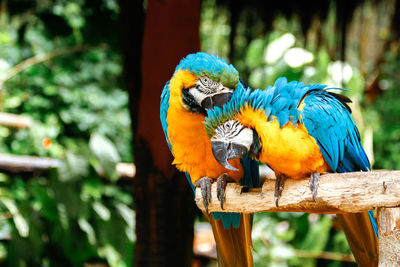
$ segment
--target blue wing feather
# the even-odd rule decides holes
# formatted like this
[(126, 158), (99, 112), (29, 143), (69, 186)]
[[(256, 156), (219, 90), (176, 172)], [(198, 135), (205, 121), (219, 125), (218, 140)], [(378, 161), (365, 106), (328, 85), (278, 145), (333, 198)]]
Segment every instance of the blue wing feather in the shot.
[[(344, 105), (332, 95), (325, 91), (318, 90), (309, 93), (304, 100), (305, 106), (301, 114), (303, 122), (307, 129), (310, 135), (314, 137), (321, 149), (323, 156), (333, 171), (340, 173), (359, 171), (366, 171), (370, 170), (370, 164), (361, 143), (359, 133), (353, 120), (350, 114)], [(367, 211), (375, 233), (378, 237), (377, 225), (372, 215), (372, 211)]]
[(160, 118), (162, 126), (163, 131), (165, 135), (168, 146), (171, 152), (172, 152), (171, 146), (168, 135), (168, 131), (167, 114), (169, 106), (169, 98), (170, 94), (169, 85), (169, 80), (164, 87), (161, 95), (160, 110)]
[[(302, 120), (310, 135), (314, 137), (320, 147), (324, 157), (328, 164), (334, 172), (338, 171), (339, 162), (342, 162), (352, 155), (348, 149), (350, 143), (356, 148), (351, 159), (355, 162), (355, 166), (359, 166), (358, 170), (362, 170), (363, 161), (361, 155), (365, 154), (361, 146), (358, 132), (353, 120), (341, 102), (327, 92), (322, 90), (310, 91), (304, 100), (305, 106), (301, 113)], [(355, 169), (347, 171), (357, 171)]]

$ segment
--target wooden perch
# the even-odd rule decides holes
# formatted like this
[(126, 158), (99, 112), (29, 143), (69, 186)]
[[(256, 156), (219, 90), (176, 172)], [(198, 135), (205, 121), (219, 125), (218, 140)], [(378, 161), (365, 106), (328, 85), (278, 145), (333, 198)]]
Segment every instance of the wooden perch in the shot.
[[(360, 172), (336, 174), (327, 174), (321, 175), (319, 183), (316, 203), (313, 201), (308, 179), (295, 180), (293, 179), (287, 179), (284, 185), (283, 191), (279, 201), (279, 207), (275, 206), (274, 196), (275, 180), (267, 179), (261, 188), (252, 189), (246, 190), (238, 184), (232, 183), (227, 185), (226, 190), (226, 196), (224, 204), (224, 210), (221, 209), (216, 192), (216, 182), (212, 186), (212, 198), (208, 208), (209, 212), (219, 211), (228, 212), (239, 212), (248, 213), (263, 212), (267, 211), (272, 212), (280, 212), (284, 211), (295, 212), (324, 213), (355, 213), (373, 209), (376, 207), (396, 207), (400, 205), (400, 171), (373, 171), (369, 172)], [(204, 211), (201, 195), (201, 191), (197, 187), (195, 200), (198, 207)]]
[[(15, 173), (20, 172), (31, 172), (39, 170), (44, 170), (58, 167), (61, 161), (57, 159), (47, 158), (43, 157), (27, 156), (16, 155), (4, 154), (0, 154), (0, 171), (13, 172)], [(122, 178), (134, 178), (136, 170), (134, 163), (117, 163), (116, 170), (121, 177)]]
[(43, 170), (53, 168), (59, 167), (60, 161), (55, 159), (40, 157), (28, 156), (16, 155), (4, 154), (0, 154), (0, 170), (12, 172), (32, 172), (36, 170)]
[(0, 125), (3, 126), (17, 128), (28, 128), (32, 126), (32, 120), (29, 118), (24, 116), (12, 114), (8, 113), (0, 112)]
[(400, 264), (400, 208), (378, 208), (378, 215), (379, 237), (379, 266), (399, 266)]

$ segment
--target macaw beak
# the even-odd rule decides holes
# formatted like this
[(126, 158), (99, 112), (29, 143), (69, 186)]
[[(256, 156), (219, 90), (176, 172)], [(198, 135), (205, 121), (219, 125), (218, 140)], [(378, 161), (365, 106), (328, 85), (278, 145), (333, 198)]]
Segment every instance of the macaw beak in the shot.
[(201, 107), (205, 109), (206, 110), (210, 110), (214, 108), (215, 106), (220, 107), (221, 107), (231, 99), (232, 95), (232, 93), (219, 93), (221, 94), (216, 94), (212, 96), (206, 97), (201, 103)]
[(239, 170), (235, 168), (229, 164), (228, 160), (232, 159), (239, 158), (248, 152), (248, 148), (246, 146), (236, 143), (230, 143), (218, 141), (212, 141), (212, 151), (214, 156), (218, 163), (219, 163), (226, 168), (230, 170), (238, 171)]

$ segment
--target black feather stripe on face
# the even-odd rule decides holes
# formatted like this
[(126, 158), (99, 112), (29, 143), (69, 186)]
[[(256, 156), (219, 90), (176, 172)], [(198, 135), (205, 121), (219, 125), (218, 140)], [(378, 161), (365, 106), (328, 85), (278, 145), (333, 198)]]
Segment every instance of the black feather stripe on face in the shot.
[(253, 144), (252, 144), (250, 152), (252, 157), (257, 158), (262, 148), (261, 146), (261, 142), (260, 138), (257, 133), (254, 129), (252, 129), (253, 131)]
[(191, 112), (196, 113), (200, 113), (206, 116), (207, 114), (205, 110), (196, 102), (192, 94), (186, 89), (182, 89), (183, 101), (184, 104)]

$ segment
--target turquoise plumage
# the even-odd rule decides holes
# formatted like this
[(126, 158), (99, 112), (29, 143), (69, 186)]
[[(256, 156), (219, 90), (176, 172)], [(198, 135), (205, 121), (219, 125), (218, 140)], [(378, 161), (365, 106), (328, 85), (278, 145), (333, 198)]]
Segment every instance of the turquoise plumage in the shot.
[(202, 52), (197, 52), (199, 53), (190, 54), (180, 61), (179, 65), (177, 65), (175, 72), (179, 70), (187, 70), (196, 75), (197, 77), (206, 76), (217, 82), (220, 82), (226, 86), (234, 88), (238, 85), (239, 78), (239, 74), (232, 64), (228, 65), (226, 61), (216, 56), (210, 55), (206, 53)]
[(208, 111), (205, 125), (207, 133), (211, 137), (214, 133), (216, 127), (229, 120), (234, 119), (235, 115), (239, 113), (241, 108), (248, 106), (252, 107), (253, 110), (257, 110), (261, 109), (265, 111), (265, 116), (271, 120), (274, 117), (278, 118), (281, 127), (290, 122), (295, 126), (299, 123), (299, 119), (301, 112), (297, 108), (304, 96), (310, 92), (318, 90), (323, 94), (330, 94), (326, 85), (317, 84), (310, 86), (305, 86), (300, 82), (294, 82), (287, 83), (286, 78), (279, 78), (275, 83), (273, 87), (268, 87), (264, 90), (245, 88), (239, 84), (238, 88), (235, 91), (230, 101), (224, 105), (223, 109), (217, 107), (213, 110)]

